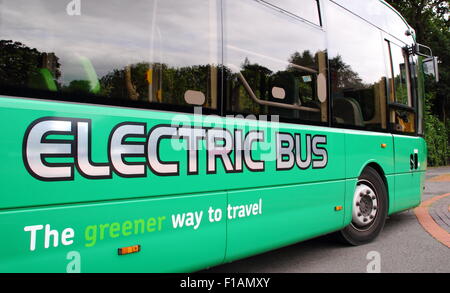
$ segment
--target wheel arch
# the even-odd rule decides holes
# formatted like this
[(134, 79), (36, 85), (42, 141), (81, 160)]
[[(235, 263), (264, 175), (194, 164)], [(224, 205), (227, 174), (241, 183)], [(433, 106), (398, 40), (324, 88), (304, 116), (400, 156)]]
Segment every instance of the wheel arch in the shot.
[(389, 212), (391, 205), (391, 197), (389, 191), (389, 186), (387, 178), (383, 169), (378, 163), (374, 162), (371, 162), (367, 164), (362, 169), (360, 173), (360, 175), (363, 173), (366, 168), (370, 167), (376, 171), (380, 176), (381, 177), (386, 189), (387, 200), (387, 204), (388, 210)]

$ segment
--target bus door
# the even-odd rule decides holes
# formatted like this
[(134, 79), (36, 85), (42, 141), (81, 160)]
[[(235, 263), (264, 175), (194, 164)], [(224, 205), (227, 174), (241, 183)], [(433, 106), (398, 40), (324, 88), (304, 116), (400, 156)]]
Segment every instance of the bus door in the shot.
[(426, 156), (425, 143), (423, 138), (415, 136), (418, 132), (418, 114), (419, 109), (418, 105), (417, 76), (417, 58), (409, 54), (406, 44), (387, 38), (385, 40), (385, 49), (388, 67), (388, 122), (390, 130), (393, 134), (395, 150), (394, 152), (395, 166), (395, 205), (391, 211), (400, 211), (408, 207), (416, 205), (420, 202), (421, 190), (417, 188), (422, 185), (418, 184), (423, 178), (420, 171), (424, 170), (426, 166), (425, 160)]

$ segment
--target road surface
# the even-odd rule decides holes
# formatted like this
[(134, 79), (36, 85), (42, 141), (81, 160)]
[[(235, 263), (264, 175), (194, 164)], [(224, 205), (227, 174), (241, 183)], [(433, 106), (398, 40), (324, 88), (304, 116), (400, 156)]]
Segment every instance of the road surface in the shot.
[[(303, 242), (273, 251), (202, 271), (204, 273), (357, 273), (363, 273), (376, 270), (387, 273), (392, 272), (404, 273), (409, 272), (450, 273), (450, 247), (448, 242), (450, 235), (450, 167), (428, 169), (426, 177), (425, 190), (422, 200), (424, 207), (393, 215), (388, 218), (383, 231), (374, 242), (361, 246), (354, 247), (338, 244), (330, 235)], [(376, 259), (380, 261), (374, 266), (372, 262)]]

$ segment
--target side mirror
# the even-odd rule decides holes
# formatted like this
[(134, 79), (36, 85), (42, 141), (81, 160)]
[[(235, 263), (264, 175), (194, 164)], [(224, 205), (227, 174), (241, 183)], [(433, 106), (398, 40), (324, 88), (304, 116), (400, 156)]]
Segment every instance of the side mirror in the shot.
[(438, 82), (439, 82), (438, 60), (438, 57), (434, 57), (425, 58), (423, 61), (423, 70), (425, 74), (434, 76), (437, 83)]
[(433, 55), (431, 48), (427, 46), (418, 43), (417, 42), (413, 48), (413, 54), (414, 54), (425, 57), (432, 57)]

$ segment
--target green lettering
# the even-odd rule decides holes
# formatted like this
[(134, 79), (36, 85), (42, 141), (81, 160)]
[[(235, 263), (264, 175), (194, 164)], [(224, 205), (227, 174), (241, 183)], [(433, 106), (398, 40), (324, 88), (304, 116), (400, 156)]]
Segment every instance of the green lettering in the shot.
[[(135, 228), (134, 233), (135, 235), (141, 233), (139, 234), (143, 234), (145, 231), (145, 221), (142, 219), (136, 219), (138, 220), (134, 220), (134, 224)], [(139, 224), (141, 228), (139, 233), (139, 230)]]
[(85, 230), (85, 240), (89, 242), (84, 245), (87, 247), (91, 247), (95, 245), (96, 244), (97, 236), (97, 226), (95, 225), (91, 225), (93, 226), (87, 226)]
[(153, 218), (149, 218), (147, 222), (147, 231), (150, 232), (154, 232), (156, 229), (154, 227), (156, 224), (156, 219), (152, 217)]
[(103, 240), (104, 239), (105, 229), (107, 229), (109, 226), (109, 224), (100, 224), (100, 240)]
[[(111, 238), (116, 238), (120, 236), (120, 230), (121, 227), (119, 223), (115, 222), (110, 225), (110, 227), (109, 234)], [(119, 232), (118, 234), (117, 232), (118, 232)]]
[(158, 231), (161, 231), (162, 227), (162, 221), (163, 221), (167, 218), (164, 216), (160, 216), (162, 217), (158, 217)]
[(122, 232), (123, 236), (128, 236), (132, 234), (132, 231), (128, 232), (128, 230), (131, 230), (133, 226), (132, 222), (130, 221), (125, 221), (122, 225)]

